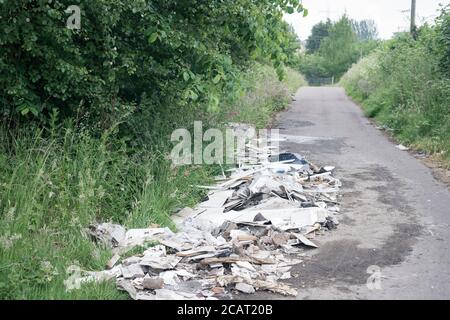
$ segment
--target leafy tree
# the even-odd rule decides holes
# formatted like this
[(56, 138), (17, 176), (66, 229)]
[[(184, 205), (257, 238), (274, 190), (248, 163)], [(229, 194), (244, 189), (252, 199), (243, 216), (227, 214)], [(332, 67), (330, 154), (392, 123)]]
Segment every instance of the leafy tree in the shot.
[(333, 25), (329, 32), (329, 36), (323, 40), (319, 49), (318, 54), (324, 58), (324, 66), (328, 71), (330, 76), (334, 76), (338, 78), (358, 59), (357, 38), (351, 26), (351, 22), (347, 16), (343, 16), (340, 20)]
[(320, 47), (322, 40), (327, 37), (332, 26), (332, 22), (329, 18), (326, 22), (322, 22), (322, 21), (313, 26), (311, 33), (306, 42), (306, 46), (307, 52), (308, 54), (312, 54), (318, 51)]
[[(106, 128), (128, 115), (138, 112), (146, 112), (155, 115), (165, 108), (173, 108), (202, 106), (217, 107), (219, 93), (233, 81), (233, 73), (236, 68), (243, 68), (256, 59), (262, 59), (274, 64), (282, 77), (283, 66), (290, 63), (295, 47), (293, 36), (282, 16), (284, 12), (306, 12), (299, 0), (210, 0), (106, 0), (0, 0), (0, 70), (0, 116), (16, 119), (38, 118), (45, 122), (53, 109), (58, 109), (62, 117), (88, 118)], [(73, 3), (81, 7), (81, 30), (71, 30), (65, 27), (68, 15), (64, 10)]]
[[(329, 83), (333, 76), (336, 81), (359, 59), (369, 53), (380, 44), (375, 40), (377, 32), (375, 24), (370, 20), (357, 22), (344, 15), (336, 22), (327, 21), (319, 23), (313, 29), (312, 34), (309, 39), (309, 49), (306, 55), (301, 58), (300, 69), (310, 82), (321, 82), (325, 78), (329, 78)], [(315, 48), (319, 42), (318, 49)]]
[(448, 76), (450, 76), (450, 4), (442, 8), (440, 16), (436, 19), (437, 25), (436, 31), (437, 33), (437, 43), (440, 59), (440, 63), (443, 71), (447, 73)]
[(359, 41), (363, 41), (376, 40), (378, 36), (378, 32), (377, 27), (375, 21), (371, 20), (360, 20), (362, 21), (351, 20), (351, 22), (353, 30), (356, 34)]

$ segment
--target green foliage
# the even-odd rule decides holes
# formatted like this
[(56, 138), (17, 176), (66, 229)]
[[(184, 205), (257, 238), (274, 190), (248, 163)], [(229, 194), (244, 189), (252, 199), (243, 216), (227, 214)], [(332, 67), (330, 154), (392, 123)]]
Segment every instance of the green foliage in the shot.
[[(123, 120), (144, 107), (153, 112), (163, 104), (177, 108), (198, 103), (205, 105), (215, 104), (216, 97), (213, 93), (223, 89), (227, 81), (232, 81), (233, 65), (244, 66), (251, 60), (258, 58), (272, 60), (281, 77), (283, 65), (289, 64), (292, 48), (292, 36), (287, 25), (282, 19), (283, 12), (302, 12), (303, 8), (299, 0), (265, 0), (261, 1), (241, 0), (230, 1), (174, 0), (137, 0), (133, 1), (115, 0), (53, 0), (21, 1), (5, 0), (1, 2), (0, 41), (0, 95), (1, 115), (18, 119), (37, 118), (45, 122), (51, 109), (59, 109), (62, 118), (71, 117), (87, 118), (99, 124), (100, 129), (108, 128), (119, 120)], [(81, 7), (81, 30), (71, 30), (65, 27), (68, 16), (64, 10), (73, 3)], [(144, 106), (140, 103), (147, 97), (153, 102)]]
[(436, 50), (440, 58), (440, 68), (450, 76), (450, 15), (449, 13), (450, 9), (450, 5), (448, 5), (443, 8), (441, 14), (437, 19), (436, 34), (437, 34), (436, 39), (437, 46)]
[(322, 22), (322, 21), (313, 26), (311, 33), (306, 42), (306, 49), (308, 54), (312, 54), (318, 51), (320, 47), (321, 43), (324, 38), (328, 37), (330, 30), (332, 26), (332, 22), (329, 18), (326, 22)]
[[(70, 123), (59, 126), (57, 112), (53, 110), (47, 129), (41, 129), (35, 124), (13, 129), (4, 126), (0, 127), (0, 299), (123, 299), (128, 296), (116, 290), (114, 283), (90, 284), (84, 285), (78, 290), (67, 292), (63, 282), (69, 276), (66, 272), (68, 266), (75, 264), (86, 270), (102, 270), (111, 255), (110, 251), (94, 243), (86, 237), (83, 231), (90, 223), (109, 221), (117, 222), (129, 227), (146, 227), (153, 223), (173, 227), (170, 216), (176, 208), (195, 205), (205, 194), (193, 185), (213, 183), (212, 177), (222, 171), (215, 166), (189, 166), (172, 168), (168, 156), (171, 147), (168, 121), (183, 123), (189, 129), (189, 121), (193, 120), (193, 114), (184, 115), (160, 112), (158, 119), (150, 124), (133, 119), (136, 123), (129, 124), (119, 130), (108, 130), (98, 137), (88, 129), (82, 130), (73, 128)], [(222, 103), (219, 112), (195, 114), (197, 120), (203, 120), (206, 125), (218, 125), (224, 121), (244, 120), (264, 127), (274, 111), (283, 108), (303, 80), (299, 74), (288, 68), (284, 82), (279, 81), (274, 68), (253, 63), (248, 70), (236, 74), (236, 81), (226, 95), (220, 96)], [(140, 141), (129, 141), (128, 130), (130, 136), (144, 135)], [(150, 137), (145, 137), (147, 129), (154, 131)]]
[(368, 116), (374, 117), (391, 129), (396, 137), (402, 142), (439, 155), (450, 165), (450, 79), (447, 65), (442, 63), (447, 57), (447, 53), (443, 48), (446, 44), (442, 40), (450, 36), (450, 29), (443, 27), (450, 16), (447, 8), (437, 20), (436, 26), (432, 27), (425, 25), (419, 29), (419, 35), (416, 42), (409, 34), (401, 34), (396, 38), (387, 42), (378, 50), (356, 64), (342, 79), (341, 83), (346, 89), (348, 93), (361, 102)]
[[(205, 126), (220, 126), (224, 121), (243, 120), (265, 126), (273, 112), (284, 107), (295, 89), (302, 84), (302, 76), (286, 67), (297, 63), (298, 40), (291, 27), (281, 19), (284, 12), (305, 12), (299, 0), (235, 0), (231, 1), (175, 0), (32, 0), (0, 0), (0, 70), (0, 279), (0, 299), (122, 299), (127, 296), (117, 291), (113, 283), (83, 285), (81, 289), (67, 292), (63, 283), (68, 265), (75, 264), (86, 270), (102, 270), (112, 253), (89, 240), (83, 231), (90, 223), (108, 221), (121, 223), (128, 227), (146, 227), (154, 223), (174, 228), (170, 215), (175, 209), (196, 204), (205, 193), (194, 185), (210, 183), (220, 169), (215, 166), (189, 166), (173, 168), (168, 158), (171, 147), (170, 134), (173, 129), (183, 127), (189, 129), (195, 119), (203, 121)], [(81, 9), (81, 30), (71, 30), (65, 27), (68, 15), (64, 10), (70, 5), (79, 5)]]
[(376, 24), (374, 20), (365, 20), (357, 21), (353, 20), (351, 21), (353, 30), (357, 36), (358, 40), (363, 41), (376, 40), (377, 36), (378, 36), (378, 32)]
[[(56, 132), (54, 138), (45, 137), (39, 130), (20, 130), (11, 137), (11, 132), (1, 128), (0, 173), (0, 276), (0, 298), (34, 298), (45, 299), (68, 298), (79, 295), (79, 292), (66, 292), (63, 282), (68, 276), (65, 271), (70, 264), (78, 264), (89, 271), (103, 269), (110, 256), (110, 251), (97, 246), (84, 235), (84, 229), (91, 223), (98, 221), (114, 221), (130, 226), (148, 227), (152, 222), (171, 226), (170, 214), (174, 208), (194, 204), (204, 194), (191, 185), (208, 182), (211, 168), (182, 168), (172, 171), (165, 155), (156, 151), (140, 155), (131, 153), (116, 136), (105, 137), (100, 140), (87, 134), (78, 134), (72, 131)], [(114, 286), (92, 287), (80, 296), (87, 298), (98, 292), (97, 298), (119, 297)]]
[(351, 21), (344, 15), (339, 21), (334, 24), (330, 30), (329, 35), (322, 42), (319, 49), (318, 54), (323, 60), (323, 67), (329, 72), (337, 78), (348, 70), (349, 67), (358, 59), (357, 40), (356, 34), (354, 32), (351, 25)]
[(299, 87), (307, 85), (305, 79), (297, 72), (290, 68), (287, 68), (286, 76), (283, 81), (279, 81), (273, 68), (261, 65), (256, 65), (240, 78), (240, 86), (242, 89), (241, 93), (237, 99), (227, 101), (220, 114), (218, 116), (225, 119), (229, 119), (233, 121), (255, 124), (259, 128), (264, 128), (271, 120), (274, 113), (283, 109), (291, 100), (291, 96)]
[(331, 78), (338, 80), (357, 60), (366, 55), (378, 46), (378, 42), (374, 39), (376, 32), (376, 28), (372, 22), (363, 20), (359, 22), (351, 20), (345, 14), (339, 21), (335, 22), (328, 21), (319, 23), (313, 27), (312, 35), (307, 41), (307, 54), (301, 57), (299, 68), (306, 77), (310, 84), (320, 84), (322, 79), (328, 79), (327, 83), (331, 83)]
[(307, 54), (302, 56), (299, 64), (299, 68), (302, 74), (304, 74), (310, 86), (311, 85), (320, 85), (322, 81), (330, 83), (332, 75), (330, 73), (325, 67), (325, 58), (324, 58), (317, 54)]

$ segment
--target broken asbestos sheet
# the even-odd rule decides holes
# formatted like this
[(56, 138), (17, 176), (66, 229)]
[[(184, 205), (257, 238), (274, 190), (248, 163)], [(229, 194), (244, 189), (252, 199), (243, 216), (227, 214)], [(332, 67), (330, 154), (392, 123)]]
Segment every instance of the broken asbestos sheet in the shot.
[[(194, 299), (205, 300), (231, 298), (233, 294), (250, 294), (262, 290), (284, 295), (296, 296), (298, 292), (287, 283), (280, 281), (292, 278), (291, 270), (294, 265), (301, 263), (305, 250), (317, 248), (316, 236), (336, 227), (338, 222), (334, 215), (338, 213), (338, 194), (341, 182), (332, 176), (333, 166), (318, 167), (299, 155), (290, 153), (272, 154), (267, 147), (257, 154), (257, 164), (243, 163), (232, 169), (229, 177), (222, 177), (217, 185), (207, 187), (209, 191), (207, 199), (194, 208), (186, 208), (177, 213), (174, 219), (179, 231), (175, 233), (167, 228), (126, 229), (118, 225), (107, 223), (90, 226), (87, 232), (96, 242), (110, 247), (113, 255), (104, 271), (79, 271), (66, 281), (68, 290), (79, 287), (82, 283), (115, 279), (118, 288), (127, 292), (135, 300)], [(130, 249), (142, 248), (141, 253), (130, 255)], [(308, 277), (306, 273), (299, 277)]]

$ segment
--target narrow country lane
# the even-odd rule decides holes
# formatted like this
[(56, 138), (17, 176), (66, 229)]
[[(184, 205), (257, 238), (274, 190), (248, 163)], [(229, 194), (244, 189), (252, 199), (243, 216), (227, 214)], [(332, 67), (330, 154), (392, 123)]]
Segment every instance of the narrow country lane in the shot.
[[(279, 114), (274, 125), (289, 140), (282, 145), (284, 150), (299, 153), (320, 165), (336, 165), (335, 175), (343, 181), (340, 223), (339, 228), (314, 241), (320, 245), (319, 249), (309, 251), (303, 264), (294, 267), (293, 274), (298, 273), (297, 277), (288, 281), (300, 291), (296, 299), (450, 299), (450, 195), (446, 186), (434, 179), (430, 170), (406, 151), (401, 151), (365, 118), (360, 108), (347, 97), (341, 87), (304, 87), (297, 92), (296, 99), (287, 110)], [(380, 279), (381, 289), (369, 289), (366, 283), (371, 274), (367, 273), (369, 267), (380, 272), (373, 275)], [(283, 298), (267, 294), (258, 294), (256, 298)]]

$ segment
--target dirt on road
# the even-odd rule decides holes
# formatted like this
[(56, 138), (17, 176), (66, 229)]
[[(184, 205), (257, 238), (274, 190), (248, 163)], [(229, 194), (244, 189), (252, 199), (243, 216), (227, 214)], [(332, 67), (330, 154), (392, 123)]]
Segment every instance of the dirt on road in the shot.
[[(282, 146), (283, 150), (299, 153), (317, 164), (331, 164), (336, 166), (335, 175), (343, 181), (340, 221), (339, 228), (315, 240), (319, 245), (319, 249), (308, 251), (303, 263), (295, 267), (293, 274), (297, 276), (288, 281), (300, 291), (296, 299), (450, 299), (450, 194), (446, 185), (436, 180), (428, 167), (407, 152), (400, 150), (391, 142), (364, 116), (360, 108), (347, 97), (341, 87), (305, 87), (298, 91), (294, 101), (288, 109), (277, 116), (273, 126), (289, 139)], [(284, 297), (263, 293), (252, 296), (242, 296), (242, 298), (279, 299)], [(377, 285), (366, 285), (375, 278)]]

